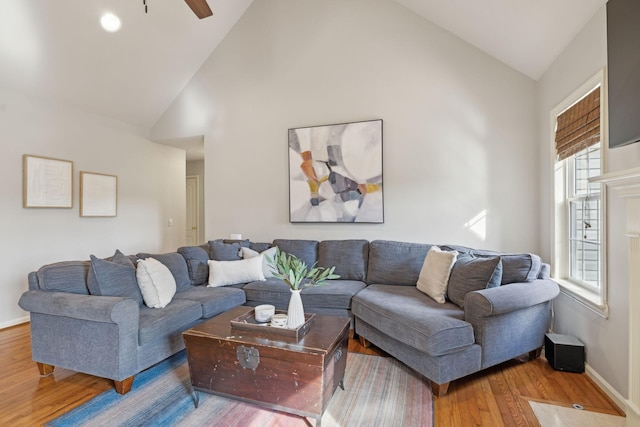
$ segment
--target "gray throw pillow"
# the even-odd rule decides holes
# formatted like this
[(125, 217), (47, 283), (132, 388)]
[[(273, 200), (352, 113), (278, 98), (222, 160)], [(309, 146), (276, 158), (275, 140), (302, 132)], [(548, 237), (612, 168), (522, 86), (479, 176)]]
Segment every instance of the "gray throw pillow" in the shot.
[(456, 262), (451, 272), (447, 288), (447, 296), (450, 301), (464, 309), (464, 300), (467, 293), (478, 290), (500, 286), (502, 278), (502, 262), (500, 257), (492, 257), (488, 258), (484, 257), (478, 258), (470, 256), (462, 256)]
[(512, 283), (521, 282), (529, 282), (534, 280), (538, 277), (541, 267), (542, 262), (538, 255), (527, 253), (505, 253), (483, 250), (473, 250), (470, 254), (476, 257), (489, 257), (500, 256), (502, 261), (503, 269), (502, 280), (501, 285)]
[(233, 241), (222, 239), (217, 239), (215, 240), (209, 241), (210, 249), (210, 259), (220, 261), (228, 261), (241, 260), (240, 247), (250, 247), (250, 240)]
[(210, 247), (208, 243), (200, 246), (191, 246), (179, 247), (178, 252), (185, 258), (187, 265), (190, 279), (192, 285), (202, 285), (208, 281), (208, 275), (209, 271), (208, 262), (210, 258)]
[(129, 298), (136, 300), (142, 306), (143, 299), (137, 282), (135, 267), (129, 258), (117, 250), (111, 261), (97, 258), (93, 255), (90, 256), (91, 260), (91, 265), (87, 283), (91, 294), (99, 296), (115, 296)]

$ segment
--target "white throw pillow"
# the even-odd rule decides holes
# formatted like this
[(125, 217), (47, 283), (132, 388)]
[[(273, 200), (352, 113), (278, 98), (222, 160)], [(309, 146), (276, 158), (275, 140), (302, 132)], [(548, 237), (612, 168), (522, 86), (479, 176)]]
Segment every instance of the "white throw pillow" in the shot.
[(261, 254), (259, 256), (245, 260), (229, 261), (208, 260), (209, 270), (209, 278), (208, 287), (213, 287), (252, 282), (253, 281), (264, 281), (265, 277), (262, 268), (263, 258)]
[(433, 298), (437, 303), (446, 303), (445, 297), (450, 273), (456, 261), (458, 253), (457, 251), (443, 251), (436, 246), (432, 246), (428, 252), (422, 267), (417, 284), (417, 289)]
[(241, 249), (242, 258), (247, 259), (253, 258), (262, 255), (263, 257), (263, 273), (266, 278), (274, 277), (274, 269), (269, 265), (265, 255), (268, 255), (273, 261), (276, 255), (277, 247), (274, 246), (260, 253), (256, 251), (249, 248), (243, 247)]
[(152, 308), (162, 308), (169, 304), (176, 292), (176, 281), (169, 269), (159, 261), (153, 258), (147, 258), (137, 262), (136, 276), (139, 287), (146, 305)]

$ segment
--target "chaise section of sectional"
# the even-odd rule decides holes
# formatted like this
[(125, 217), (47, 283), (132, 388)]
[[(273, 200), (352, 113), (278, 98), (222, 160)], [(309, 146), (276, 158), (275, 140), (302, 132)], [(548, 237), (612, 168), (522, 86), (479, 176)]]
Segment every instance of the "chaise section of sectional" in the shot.
[[(464, 311), (452, 303), (439, 304), (412, 286), (384, 285), (374, 284), (359, 292), (354, 298), (352, 311), (356, 319), (356, 331), (359, 335), (419, 372), (431, 380), (436, 394), (445, 392), (450, 381), (480, 370), (480, 346), (475, 343), (472, 325), (464, 320)], [(443, 388), (439, 392), (436, 387)]]
[[(455, 277), (456, 292), (441, 304), (417, 288), (416, 284), (428, 251), (434, 245), (380, 240), (370, 242), (367, 280), (369, 285), (353, 298), (352, 309), (355, 319), (355, 331), (365, 343), (371, 342), (431, 380), (434, 395), (445, 395), (451, 381), (527, 353), (534, 357), (538, 356), (550, 323), (551, 302), (559, 293), (558, 285), (548, 278), (549, 266), (532, 254), (517, 254), (475, 250), (460, 246), (442, 245), (441, 249), (458, 252), (460, 267), (452, 266), (451, 278)], [(480, 274), (478, 269), (491, 265), (489, 270)]]

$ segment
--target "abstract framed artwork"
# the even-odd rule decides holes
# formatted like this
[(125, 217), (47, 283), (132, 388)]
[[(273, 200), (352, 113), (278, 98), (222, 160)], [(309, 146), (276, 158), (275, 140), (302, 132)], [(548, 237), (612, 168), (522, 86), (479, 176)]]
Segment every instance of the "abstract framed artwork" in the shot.
[(28, 208), (73, 208), (73, 162), (65, 160), (29, 155), (23, 155), (23, 207)]
[(117, 176), (86, 172), (80, 172), (80, 217), (113, 217), (117, 215)]
[(382, 119), (366, 121), (288, 129), (289, 163), (290, 223), (384, 223), (383, 196)]

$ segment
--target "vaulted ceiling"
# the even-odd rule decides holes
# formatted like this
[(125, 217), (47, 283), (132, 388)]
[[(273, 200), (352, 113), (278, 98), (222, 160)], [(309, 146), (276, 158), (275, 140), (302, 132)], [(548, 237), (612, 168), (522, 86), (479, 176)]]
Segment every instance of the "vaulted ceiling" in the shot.
[[(215, 15), (199, 21), (182, 0), (146, 0), (147, 14), (141, 0), (0, 0), (0, 86), (18, 90), (34, 96), (42, 97), (120, 120), (149, 130), (251, 4), (254, 0), (208, 0)], [(535, 80), (539, 79), (548, 67), (606, 0), (394, 0)], [(122, 28), (118, 33), (107, 33), (99, 25), (100, 15), (109, 11), (121, 16)]]

